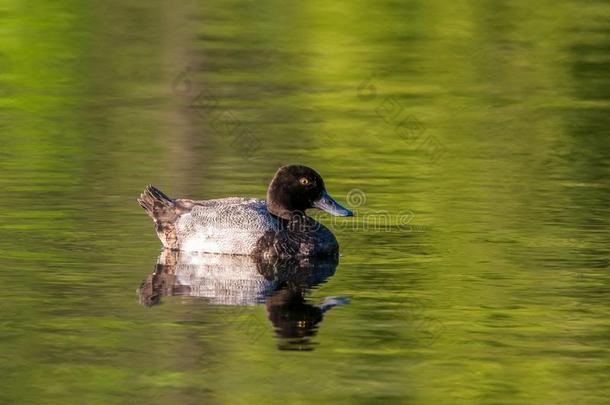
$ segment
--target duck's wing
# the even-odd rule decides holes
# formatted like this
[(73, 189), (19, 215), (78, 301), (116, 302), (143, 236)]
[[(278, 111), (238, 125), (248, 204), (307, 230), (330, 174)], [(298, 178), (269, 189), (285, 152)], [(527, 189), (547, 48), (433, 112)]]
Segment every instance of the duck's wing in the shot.
[(155, 223), (157, 233), (164, 246), (169, 249), (216, 253), (243, 254), (251, 254), (255, 247), (256, 241), (266, 232), (277, 228), (277, 221), (267, 211), (265, 201), (252, 198), (231, 197), (227, 198), (201, 201), (185, 199), (172, 199), (153, 186), (148, 186), (141, 195), (138, 201)]
[(179, 246), (180, 250), (215, 253), (236, 254), (251, 254), (256, 250), (258, 240), (267, 232), (278, 230), (278, 221), (267, 212), (265, 201), (245, 198), (228, 198), (215, 200), (199, 201), (193, 203), (189, 211), (181, 215), (175, 223)]

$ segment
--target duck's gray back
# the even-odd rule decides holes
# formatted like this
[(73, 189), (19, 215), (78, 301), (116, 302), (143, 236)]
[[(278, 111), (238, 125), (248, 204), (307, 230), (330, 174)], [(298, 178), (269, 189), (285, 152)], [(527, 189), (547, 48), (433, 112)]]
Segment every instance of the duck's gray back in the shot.
[(182, 250), (229, 254), (250, 254), (254, 252), (257, 246), (257, 242), (269, 231), (277, 231), (279, 226), (277, 220), (267, 212), (265, 201), (252, 198), (240, 198), (234, 197), (221, 199), (194, 202), (193, 206), (188, 213), (182, 214), (175, 223), (178, 246)]

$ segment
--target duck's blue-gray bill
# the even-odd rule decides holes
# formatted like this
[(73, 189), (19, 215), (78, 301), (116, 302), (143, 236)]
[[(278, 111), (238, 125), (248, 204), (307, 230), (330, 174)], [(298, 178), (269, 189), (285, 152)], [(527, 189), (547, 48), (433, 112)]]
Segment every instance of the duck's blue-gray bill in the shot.
[(313, 206), (335, 216), (353, 216), (353, 212), (350, 210), (342, 206), (331, 197), (328, 193), (324, 192), (322, 196), (317, 200), (313, 202)]

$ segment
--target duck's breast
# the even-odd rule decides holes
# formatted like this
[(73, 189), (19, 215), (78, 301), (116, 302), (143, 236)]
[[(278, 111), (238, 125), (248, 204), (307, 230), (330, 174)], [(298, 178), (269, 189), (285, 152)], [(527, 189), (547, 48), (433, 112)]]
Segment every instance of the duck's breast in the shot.
[(258, 242), (268, 231), (277, 231), (279, 226), (277, 220), (269, 214), (266, 208), (266, 202), (258, 199), (234, 198), (213, 200), (197, 202), (188, 213), (181, 215), (175, 223), (180, 250), (229, 254), (252, 254), (255, 250)]

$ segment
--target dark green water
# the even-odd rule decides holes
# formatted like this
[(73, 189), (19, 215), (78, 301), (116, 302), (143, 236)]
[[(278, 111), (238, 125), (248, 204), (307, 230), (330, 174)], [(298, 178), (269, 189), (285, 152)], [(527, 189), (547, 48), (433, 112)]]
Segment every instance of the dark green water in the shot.
[[(425, 2), (421, 1), (289, 2), (187, 1), (146, 3), (54, 1), (3, 1), (0, 10), (0, 403), (420, 403), (603, 404), (610, 395), (610, 271), (610, 129), (610, 9), (607, 2)], [(332, 227), (343, 249), (336, 273), (304, 295), (305, 300), (287, 306), (281, 291), (264, 304), (236, 307), (197, 297), (164, 296), (161, 305), (143, 306), (136, 290), (155, 269), (160, 245), (150, 221), (134, 200), (150, 182), (173, 196), (205, 199), (235, 195), (264, 196), (269, 179), (281, 163), (306, 163), (321, 172), (332, 195), (358, 212), (359, 217), (335, 220), (320, 214), (321, 221)], [(300, 343), (279, 336), (270, 309), (275, 302), (281, 316), (300, 316), (330, 296), (341, 300)]]

